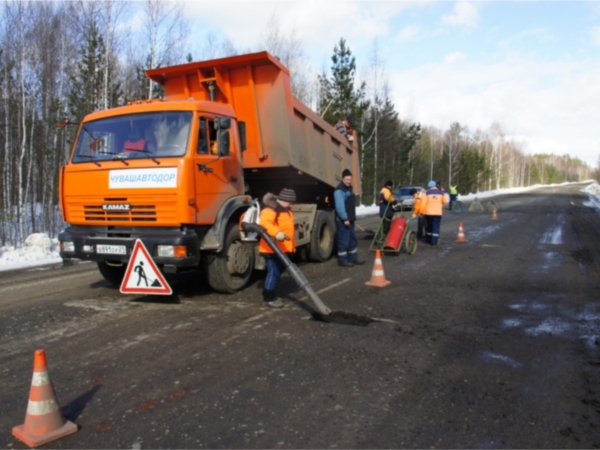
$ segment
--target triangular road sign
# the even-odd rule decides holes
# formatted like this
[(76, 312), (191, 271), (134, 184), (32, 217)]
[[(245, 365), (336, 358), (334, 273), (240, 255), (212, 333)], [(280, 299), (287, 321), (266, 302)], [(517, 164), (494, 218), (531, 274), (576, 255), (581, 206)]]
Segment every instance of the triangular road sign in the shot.
[(173, 293), (171, 288), (158, 268), (140, 239), (137, 239), (134, 246), (130, 260), (128, 265), (119, 291), (124, 294), (141, 294), (170, 295)]

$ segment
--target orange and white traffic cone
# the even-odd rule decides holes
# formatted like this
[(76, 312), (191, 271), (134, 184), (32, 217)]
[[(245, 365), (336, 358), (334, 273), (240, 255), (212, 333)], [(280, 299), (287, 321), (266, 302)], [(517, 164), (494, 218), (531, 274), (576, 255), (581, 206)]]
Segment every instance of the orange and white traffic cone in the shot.
[(460, 243), (467, 242), (464, 232), (462, 222), (459, 223), (459, 228), (457, 237), (455, 241), (455, 242)]
[(493, 210), (492, 220), (498, 220), (497, 214), (497, 210), (495, 207)]
[(77, 425), (63, 418), (47, 369), (46, 358), (44, 350), (36, 350), (34, 356), (34, 369), (28, 405), (24, 424), (12, 428), (12, 434), (30, 447), (36, 447), (74, 433), (78, 431)]
[(365, 283), (368, 286), (378, 287), (382, 288), (392, 283), (385, 279), (383, 267), (380, 250), (376, 250), (376, 252), (373, 270), (371, 280)]

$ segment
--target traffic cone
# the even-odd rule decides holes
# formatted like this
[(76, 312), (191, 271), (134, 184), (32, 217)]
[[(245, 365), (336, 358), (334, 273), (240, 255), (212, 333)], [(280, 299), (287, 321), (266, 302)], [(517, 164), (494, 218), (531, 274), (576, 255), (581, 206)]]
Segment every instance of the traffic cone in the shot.
[(457, 237), (458, 238), (454, 241), (458, 243), (467, 242), (464, 234), (462, 222), (459, 223), (459, 228)]
[(498, 220), (497, 213), (497, 209), (495, 208), (493, 209), (492, 220)]
[(12, 434), (30, 447), (36, 447), (74, 433), (78, 431), (77, 425), (63, 418), (47, 369), (46, 358), (44, 350), (36, 350), (34, 356), (34, 369), (28, 405), (24, 424), (12, 428)]
[(371, 280), (365, 283), (368, 286), (378, 287), (382, 288), (392, 283), (385, 279), (380, 250), (376, 250), (374, 265)]

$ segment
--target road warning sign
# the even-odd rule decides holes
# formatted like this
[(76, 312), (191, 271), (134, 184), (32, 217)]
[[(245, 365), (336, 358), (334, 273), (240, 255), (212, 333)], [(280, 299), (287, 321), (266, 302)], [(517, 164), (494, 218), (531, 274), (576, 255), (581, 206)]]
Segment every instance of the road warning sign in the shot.
[(137, 239), (135, 243), (131, 257), (128, 265), (120, 288), (120, 292), (126, 294), (139, 294), (172, 295), (172, 290), (151, 257), (141, 240)]

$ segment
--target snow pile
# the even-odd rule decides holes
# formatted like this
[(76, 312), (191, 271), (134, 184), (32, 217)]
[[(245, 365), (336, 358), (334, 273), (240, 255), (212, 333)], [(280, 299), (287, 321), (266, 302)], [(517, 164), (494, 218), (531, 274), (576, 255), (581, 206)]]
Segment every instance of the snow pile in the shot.
[(590, 199), (588, 202), (584, 202), (585, 205), (592, 207), (600, 211), (600, 186), (596, 181), (585, 188), (581, 191), (588, 194)]
[(28, 236), (23, 247), (17, 249), (13, 246), (0, 247), (0, 271), (61, 262), (58, 247), (58, 241), (55, 239), (51, 240), (47, 234), (43, 233), (36, 233)]
[(379, 214), (379, 206), (375, 205), (367, 206), (361, 205), (356, 208), (356, 213), (358, 217), (360, 217), (375, 214)]

